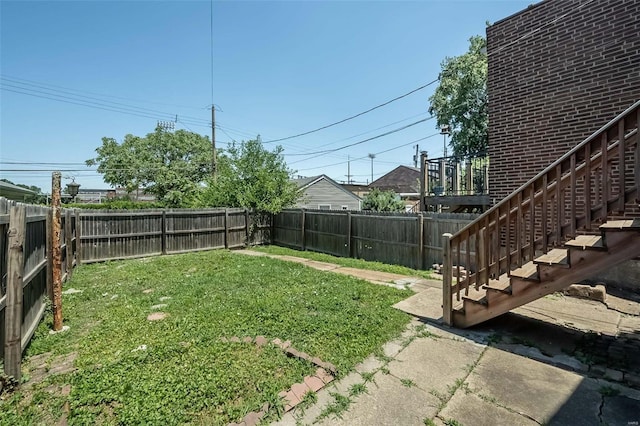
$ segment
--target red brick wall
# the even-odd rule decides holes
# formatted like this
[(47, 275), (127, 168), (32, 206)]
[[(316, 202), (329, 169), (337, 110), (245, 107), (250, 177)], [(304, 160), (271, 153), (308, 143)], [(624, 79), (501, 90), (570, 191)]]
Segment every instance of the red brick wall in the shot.
[(492, 201), (498, 202), (624, 110), (640, 98), (640, 0), (546, 0), (501, 21), (487, 28), (489, 117), (490, 190)]

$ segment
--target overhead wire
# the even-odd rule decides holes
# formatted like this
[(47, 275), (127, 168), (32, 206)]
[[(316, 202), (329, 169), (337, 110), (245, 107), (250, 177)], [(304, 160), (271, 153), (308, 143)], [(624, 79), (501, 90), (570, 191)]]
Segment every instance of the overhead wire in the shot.
[(275, 139), (267, 141), (263, 141), (263, 143), (269, 143), (278, 142), (295, 138), (303, 136), (323, 130), (337, 125), (356, 118), (378, 109), (398, 100), (399, 100), (419, 91), (437, 82), (438, 78), (432, 81), (410, 91), (402, 95), (396, 97), (390, 100), (359, 113), (338, 121), (325, 125), (309, 131), (304, 132), (294, 135), (282, 138)]
[[(295, 164), (300, 162), (309, 160), (330, 152), (334, 152), (365, 143), (398, 132), (414, 126), (421, 123), (426, 122), (434, 117), (429, 117), (424, 119), (423, 119), (407, 125), (401, 127), (370, 138), (364, 139), (364, 140), (349, 144), (336, 148), (330, 150), (320, 151), (314, 153), (304, 154), (305, 155), (312, 155), (311, 157), (289, 163), (290, 164)], [(292, 156), (301, 154), (289, 154)]]
[[(421, 141), (434, 137), (439, 135), (441, 133), (435, 133), (428, 136), (417, 139), (410, 142), (399, 145), (379, 152), (374, 153), (374, 155), (378, 155), (389, 152), (393, 150), (408, 146)], [(359, 157), (348, 159), (348, 160), (330, 164), (327, 164), (320, 166), (298, 170), (301, 171), (313, 170), (330, 167), (338, 165), (346, 164), (350, 162), (367, 159), (368, 155), (366, 156)]]

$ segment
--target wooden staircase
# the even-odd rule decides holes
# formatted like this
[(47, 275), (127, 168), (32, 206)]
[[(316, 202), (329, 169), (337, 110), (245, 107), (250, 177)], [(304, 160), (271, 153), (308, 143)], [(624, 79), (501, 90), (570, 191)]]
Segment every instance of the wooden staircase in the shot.
[(453, 236), (444, 234), (443, 317), (445, 323), (463, 328), (477, 324), (611, 268), (620, 263), (640, 256), (640, 222), (638, 204), (640, 181), (640, 100), (548, 167), (505, 199)]

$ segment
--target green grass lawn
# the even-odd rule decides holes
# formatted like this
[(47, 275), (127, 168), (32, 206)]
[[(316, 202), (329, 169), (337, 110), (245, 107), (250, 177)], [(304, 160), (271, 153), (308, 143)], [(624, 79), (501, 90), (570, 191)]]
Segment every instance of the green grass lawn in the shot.
[(275, 255), (285, 255), (299, 257), (322, 262), (332, 263), (343, 266), (348, 267), (400, 274), (403, 275), (420, 277), (428, 279), (432, 278), (430, 270), (416, 270), (404, 266), (387, 264), (379, 262), (351, 258), (339, 257), (326, 254), (309, 251), (303, 251), (272, 245), (266, 246), (258, 246), (250, 248), (253, 250)]
[[(398, 335), (409, 321), (409, 316), (390, 307), (395, 303), (409, 296), (411, 292), (375, 285), (346, 276), (319, 272), (298, 264), (261, 257), (241, 256), (224, 250), (80, 266), (65, 287), (83, 291), (63, 298), (65, 324), (72, 328), (66, 333), (52, 336), (48, 334), (51, 324), (50, 315), (40, 326), (26, 353), (24, 366), (32, 355), (51, 352), (53, 356), (76, 352), (76, 372), (51, 376), (33, 388), (27, 380), (18, 391), (0, 400), (0, 424), (54, 424), (65, 410), (70, 424), (223, 424), (240, 421), (247, 412), (259, 410), (266, 401), (273, 406), (269, 413), (271, 421), (279, 416), (283, 406), (277, 394), (315, 370), (313, 364), (287, 356), (273, 344), (261, 347), (252, 344), (223, 342), (220, 337), (263, 336), (291, 341), (295, 348), (334, 364), (341, 376), (387, 341)], [(154, 322), (147, 321), (152, 305), (167, 303), (160, 310), (169, 314), (166, 319)], [(72, 385), (69, 396), (49, 392), (52, 385)], [(133, 351), (141, 345), (147, 345), (147, 350)]]

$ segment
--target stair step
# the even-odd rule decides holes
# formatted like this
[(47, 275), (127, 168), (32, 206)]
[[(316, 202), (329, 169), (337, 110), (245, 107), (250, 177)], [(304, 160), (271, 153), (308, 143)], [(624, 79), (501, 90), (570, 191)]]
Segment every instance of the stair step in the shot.
[(487, 306), (486, 291), (475, 290), (475, 288), (469, 288), (469, 295), (463, 295), (462, 298), (463, 302), (470, 302), (476, 304)]
[(535, 264), (540, 265), (551, 266), (570, 267), (568, 251), (565, 249), (551, 249), (548, 253), (537, 258), (533, 261)]
[(507, 294), (511, 294), (512, 292), (510, 279), (507, 275), (503, 275), (497, 280), (490, 280), (488, 285), (481, 286), (484, 289), (488, 291), (486, 292), (492, 291)]
[(576, 238), (565, 243), (565, 247), (566, 246), (572, 249), (578, 249), (585, 250), (589, 249), (598, 250), (606, 250), (607, 248), (604, 244), (602, 236), (596, 235), (581, 235), (576, 237)]
[(640, 231), (640, 219), (632, 219), (628, 220), (620, 220), (608, 221), (598, 227), (602, 230), (609, 231), (632, 231), (630, 230)]
[(518, 278), (523, 280), (532, 281), (539, 281), (537, 265), (532, 262), (528, 262), (528, 263), (519, 268), (514, 270), (509, 273), (510, 277)]

